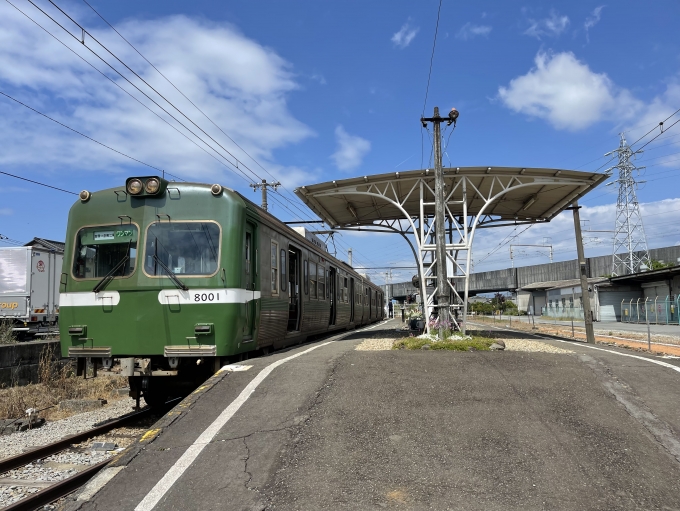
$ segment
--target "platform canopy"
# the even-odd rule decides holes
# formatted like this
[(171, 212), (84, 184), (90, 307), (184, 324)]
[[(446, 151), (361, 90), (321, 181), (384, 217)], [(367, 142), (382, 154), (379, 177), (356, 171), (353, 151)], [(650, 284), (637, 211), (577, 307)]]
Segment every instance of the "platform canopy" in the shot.
[[(462, 167), (443, 169), (446, 186), (447, 206), (452, 216), (483, 216), (478, 222), (483, 225), (494, 223), (504, 224), (549, 221), (575, 200), (580, 198), (608, 176), (602, 174), (558, 169), (500, 167)], [(357, 177), (300, 187), (294, 191), (319, 217), (332, 227), (368, 225), (408, 217), (434, 216), (434, 170), (425, 169)], [(424, 185), (425, 192), (421, 197), (420, 184)]]
[[(319, 217), (333, 229), (400, 233), (409, 244), (418, 264), (421, 292), (425, 307), (434, 308), (438, 291), (435, 284), (438, 264), (436, 257), (436, 229), (444, 229), (446, 239), (446, 267), (451, 266), (452, 272), (447, 271), (454, 321), (458, 324), (458, 309), (466, 318), (473, 238), (477, 228), (548, 222), (607, 178), (606, 174), (558, 169), (502, 167), (457, 167), (444, 169), (445, 197), (444, 226), (438, 226), (435, 217), (435, 178), (433, 169), (416, 170), (351, 178), (300, 187), (294, 191)], [(465, 290), (462, 297), (460, 291), (463, 286)], [(465, 332), (465, 319), (461, 328)]]

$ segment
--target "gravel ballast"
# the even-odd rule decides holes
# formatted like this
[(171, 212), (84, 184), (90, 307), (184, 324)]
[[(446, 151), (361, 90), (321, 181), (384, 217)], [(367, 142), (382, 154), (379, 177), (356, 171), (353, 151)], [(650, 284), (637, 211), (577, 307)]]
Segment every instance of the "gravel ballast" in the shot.
[[(88, 443), (79, 445), (76, 449), (54, 454), (25, 466), (0, 475), (0, 506), (4, 507), (38, 491), (50, 483), (61, 481), (90, 466), (98, 463), (112, 456), (115, 452), (97, 451), (91, 450)], [(103, 421), (116, 418), (133, 411), (135, 399), (126, 398), (94, 411), (85, 412), (60, 420), (47, 423), (41, 428), (0, 437), (0, 458), (7, 458), (31, 449), (60, 440), (64, 437), (85, 431)]]
[(135, 400), (131, 398), (125, 398), (94, 411), (80, 413), (64, 419), (47, 423), (41, 428), (0, 437), (0, 460), (36, 447), (51, 443), (61, 439), (66, 436), (82, 432), (92, 428), (95, 424), (124, 415), (133, 411)]

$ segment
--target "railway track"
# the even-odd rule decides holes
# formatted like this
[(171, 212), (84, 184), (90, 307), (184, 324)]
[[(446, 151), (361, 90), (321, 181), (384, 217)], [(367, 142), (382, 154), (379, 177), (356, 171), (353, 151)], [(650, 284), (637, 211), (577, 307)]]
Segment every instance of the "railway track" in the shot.
[[(0, 461), (0, 474), (4, 474), (69, 449), (74, 445), (108, 433), (119, 428), (124, 427), (153, 415), (153, 411), (149, 408), (123, 416), (83, 432), (65, 437), (57, 441), (5, 459)], [(65, 479), (51, 483), (47, 482), (23, 481), (17, 478), (14, 484), (18, 486), (37, 487), (47, 485), (38, 491), (4, 508), (3, 511), (32, 511), (52, 503), (76, 490), (85, 484), (109, 463), (112, 458), (108, 458), (85, 469)], [(172, 407), (182, 399), (178, 398), (167, 402), (166, 407)]]

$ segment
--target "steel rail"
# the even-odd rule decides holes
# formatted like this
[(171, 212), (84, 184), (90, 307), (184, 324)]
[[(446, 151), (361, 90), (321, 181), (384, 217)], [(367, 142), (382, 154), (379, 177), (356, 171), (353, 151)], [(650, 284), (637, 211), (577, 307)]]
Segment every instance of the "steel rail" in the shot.
[(81, 487), (109, 463), (112, 459), (108, 459), (79, 472), (68, 478), (58, 482), (16, 502), (4, 508), (3, 511), (34, 511), (63, 497), (71, 493)]
[[(74, 444), (105, 433), (121, 426), (126, 423), (152, 413), (151, 407), (147, 409), (132, 413), (96, 427), (84, 432), (69, 436), (55, 442), (0, 461), (0, 474), (66, 449)], [(109, 463), (114, 458), (110, 458), (79, 472), (68, 478), (53, 484), (4, 508), (3, 511), (33, 511), (60, 498), (69, 494), (81, 487)], [(166, 406), (172, 405), (183, 398), (175, 398), (166, 402)], [(17, 478), (17, 486), (21, 486), (21, 480)]]
[(86, 431), (65, 437), (53, 443), (33, 449), (0, 461), (0, 474), (25, 465), (31, 462), (48, 456), (66, 449), (72, 444), (81, 442), (88, 439), (108, 432), (132, 420), (148, 415), (151, 411), (151, 408), (135, 412), (101, 425)]

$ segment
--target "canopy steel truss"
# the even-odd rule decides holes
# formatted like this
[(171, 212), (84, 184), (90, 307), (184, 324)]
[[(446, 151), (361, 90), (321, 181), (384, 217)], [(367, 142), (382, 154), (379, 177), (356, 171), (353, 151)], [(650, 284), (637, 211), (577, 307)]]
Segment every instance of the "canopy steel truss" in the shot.
[[(298, 188), (294, 192), (333, 229), (399, 233), (409, 242), (418, 266), (422, 301), (426, 312), (432, 309), (438, 292), (436, 284), (436, 233), (438, 228), (445, 229), (446, 239), (445, 253), (448, 267), (454, 269), (447, 281), (449, 287), (451, 319), (465, 333), (472, 257), (472, 245), (477, 229), (501, 226), (547, 222), (575, 200), (600, 183), (606, 177), (601, 174), (550, 169), (497, 169), (477, 168), (444, 168), (445, 192), (445, 221), (443, 226), (438, 226), (435, 217), (435, 189), (433, 172), (427, 170), (368, 176)], [(408, 240), (411, 235), (415, 244)]]

